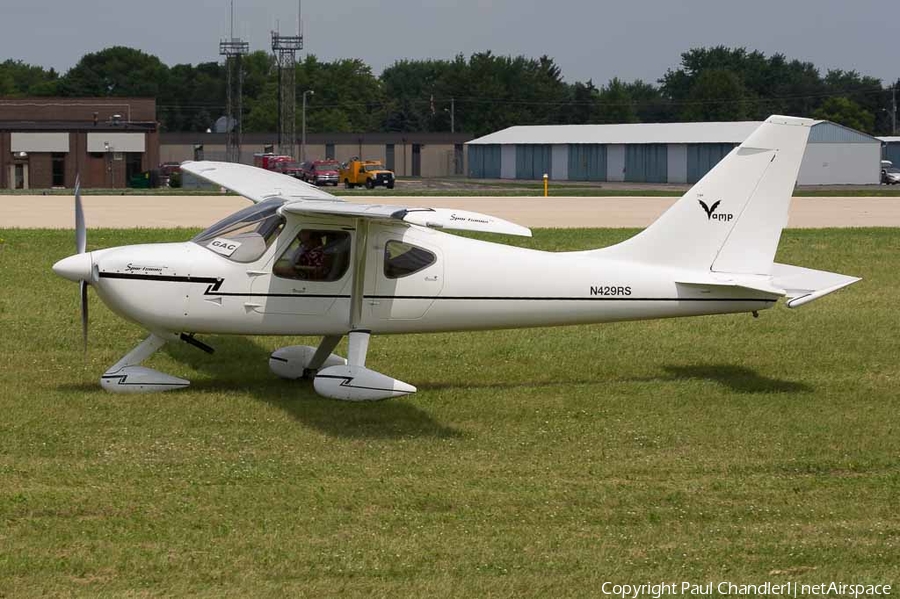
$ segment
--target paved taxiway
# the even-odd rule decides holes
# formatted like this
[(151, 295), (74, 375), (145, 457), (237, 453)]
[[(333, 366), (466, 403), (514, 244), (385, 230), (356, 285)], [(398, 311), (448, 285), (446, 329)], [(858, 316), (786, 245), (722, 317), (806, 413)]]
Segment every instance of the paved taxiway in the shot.
[[(530, 227), (572, 228), (577, 227), (646, 227), (678, 198), (670, 197), (416, 197), (352, 196), (349, 201), (446, 208), (483, 212)], [(235, 196), (136, 196), (84, 196), (85, 217), (89, 228), (132, 228), (205, 227), (231, 213), (249, 205), (248, 200)], [(844, 227), (900, 227), (900, 197), (800, 197), (792, 201), (788, 226), (798, 228)], [(71, 196), (0, 195), (0, 228), (73, 228), (73, 200)]]

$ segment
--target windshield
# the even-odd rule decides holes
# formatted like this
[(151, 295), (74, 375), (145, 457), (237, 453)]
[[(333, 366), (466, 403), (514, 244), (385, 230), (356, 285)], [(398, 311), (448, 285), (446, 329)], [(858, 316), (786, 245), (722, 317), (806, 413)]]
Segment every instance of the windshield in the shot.
[(364, 167), (365, 171), (369, 172), (382, 170), (383, 167), (380, 165), (365, 165)]
[(277, 237), (284, 225), (284, 218), (276, 212), (287, 200), (274, 198), (248, 207), (233, 214), (218, 222), (196, 236), (191, 241), (236, 262), (250, 262), (259, 258)]
[(321, 171), (334, 171), (338, 169), (338, 164), (333, 164), (327, 163), (325, 164), (320, 164), (314, 165), (314, 170)]
[(887, 173), (896, 174), (900, 173), (900, 168), (894, 167), (887, 167), (885, 170)]

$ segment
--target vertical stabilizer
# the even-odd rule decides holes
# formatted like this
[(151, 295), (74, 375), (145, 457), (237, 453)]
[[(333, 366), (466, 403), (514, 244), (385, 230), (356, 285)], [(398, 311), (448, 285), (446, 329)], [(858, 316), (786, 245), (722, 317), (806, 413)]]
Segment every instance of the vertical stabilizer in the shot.
[(790, 201), (805, 149), (810, 127), (817, 121), (802, 118), (771, 116), (742, 143), (724, 158), (653, 224), (635, 237), (603, 251), (611, 257), (682, 268), (739, 273), (769, 274), (782, 229), (786, 224)]

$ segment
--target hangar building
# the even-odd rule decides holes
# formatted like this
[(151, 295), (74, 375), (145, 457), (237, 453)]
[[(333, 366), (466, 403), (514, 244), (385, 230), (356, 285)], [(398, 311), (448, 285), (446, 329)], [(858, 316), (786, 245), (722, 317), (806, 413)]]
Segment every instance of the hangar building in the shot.
[[(467, 143), (468, 175), (473, 178), (540, 179), (545, 172), (554, 180), (658, 183), (695, 183), (737, 145), (762, 123), (755, 121), (736, 122), (660, 123), (594, 125), (514, 126), (471, 141)], [(798, 179), (800, 185), (843, 184), (878, 184), (880, 178), (881, 142), (875, 137), (826, 121), (813, 125)]]
[(79, 98), (35, 97), (31, 98), (0, 98), (0, 188), (32, 188), (73, 187), (77, 171), (81, 174), (82, 185), (86, 187), (125, 188), (133, 176), (157, 167), (159, 159), (159, 138), (155, 100), (151, 98)]

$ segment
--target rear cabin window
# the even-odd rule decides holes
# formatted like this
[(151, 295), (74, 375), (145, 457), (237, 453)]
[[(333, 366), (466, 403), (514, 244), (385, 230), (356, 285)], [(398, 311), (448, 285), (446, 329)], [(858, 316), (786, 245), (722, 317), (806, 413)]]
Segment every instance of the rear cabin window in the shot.
[(273, 273), (278, 277), (290, 279), (330, 282), (340, 280), (347, 271), (350, 261), (351, 239), (349, 233), (343, 231), (303, 229), (273, 266)]
[(387, 241), (385, 246), (384, 267), (385, 276), (390, 279), (402, 278), (422, 270), (435, 263), (436, 257), (434, 253), (414, 245), (395, 240)]

